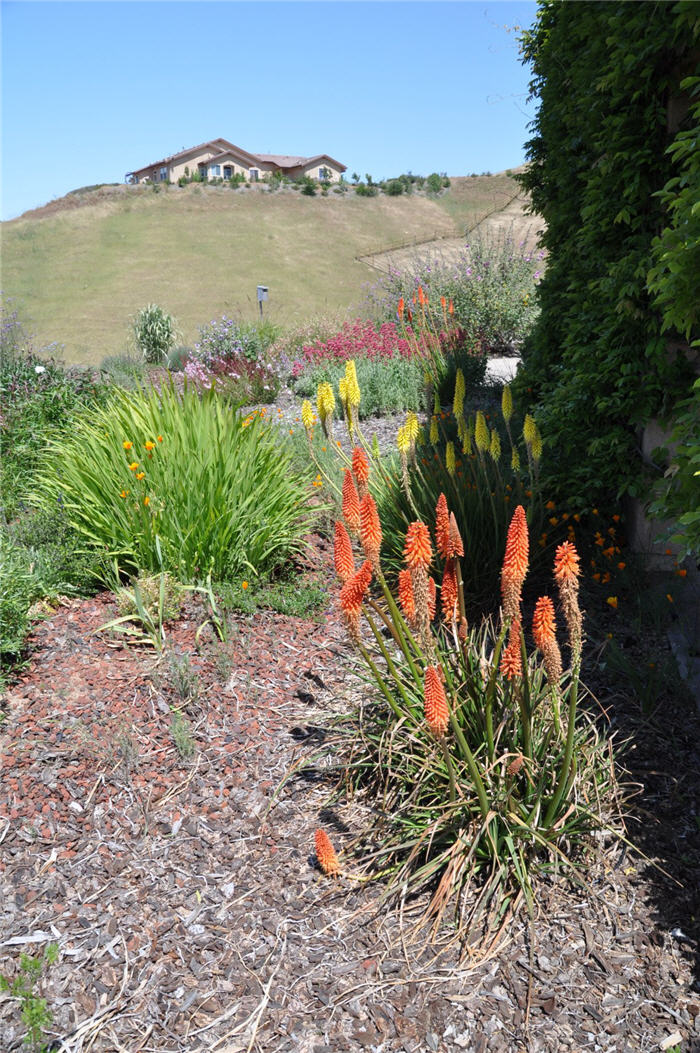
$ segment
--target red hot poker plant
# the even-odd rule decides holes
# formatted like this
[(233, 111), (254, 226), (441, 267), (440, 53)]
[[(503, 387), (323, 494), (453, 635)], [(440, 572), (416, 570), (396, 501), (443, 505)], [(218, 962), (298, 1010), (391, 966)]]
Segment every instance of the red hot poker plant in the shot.
[(352, 452), (352, 470), (357, 482), (359, 496), (362, 498), (366, 496), (370, 472), (370, 467), (369, 462), (364, 452), (361, 447), (355, 447)]

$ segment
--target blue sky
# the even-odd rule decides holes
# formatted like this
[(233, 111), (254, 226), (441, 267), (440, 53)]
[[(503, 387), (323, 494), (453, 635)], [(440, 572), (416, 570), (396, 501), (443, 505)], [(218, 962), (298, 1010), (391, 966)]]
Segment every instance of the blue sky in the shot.
[(126, 172), (219, 135), (252, 152), (309, 155), (326, 152), (355, 171), (379, 179), (409, 171), (426, 175), (435, 170), (454, 176), (520, 165), (534, 105), (527, 101), (528, 70), (520, 62), (514, 27), (533, 24), (536, 3), (486, 0), (470, 2), (294, 2), (227, 2), (140, 2), (36, 2), (2, 2), (2, 219), (12, 218), (82, 185), (123, 181)]

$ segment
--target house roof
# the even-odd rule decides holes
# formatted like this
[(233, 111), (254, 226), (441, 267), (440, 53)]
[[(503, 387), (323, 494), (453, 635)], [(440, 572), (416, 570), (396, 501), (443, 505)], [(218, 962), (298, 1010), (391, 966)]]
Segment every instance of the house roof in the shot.
[(290, 168), (302, 166), (325, 160), (337, 167), (340, 171), (345, 171), (347, 167), (325, 154), (306, 157), (282, 155), (276, 155), (258, 154), (257, 157), (262, 161), (278, 165), (281, 168)]

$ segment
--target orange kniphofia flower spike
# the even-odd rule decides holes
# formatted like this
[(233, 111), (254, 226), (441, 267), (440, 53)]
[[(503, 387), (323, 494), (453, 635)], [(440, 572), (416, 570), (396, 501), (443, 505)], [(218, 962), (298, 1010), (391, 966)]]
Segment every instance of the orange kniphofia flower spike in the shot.
[(554, 607), (551, 599), (547, 596), (538, 598), (535, 608), (533, 618), (533, 635), (535, 643), (539, 650), (544, 652), (551, 643), (556, 641), (556, 628)]
[(400, 297), (398, 303), (398, 312), (401, 319), (403, 318), (404, 310), (405, 306), (403, 297)]
[(502, 580), (515, 580), (521, 585), (527, 573), (529, 550), (528, 531), (525, 511), (522, 505), (518, 505), (515, 510), (508, 531), (502, 573)]
[(440, 737), (444, 735), (449, 724), (449, 707), (438, 669), (433, 666), (428, 666), (425, 671), (424, 688), (424, 706), (426, 720), (431, 730), (436, 737)]
[(347, 469), (345, 471), (342, 489), (342, 511), (343, 517), (349, 530), (358, 535), (360, 529), (361, 520), (360, 513), (360, 501), (359, 496), (351, 470)]
[(460, 558), (464, 556), (464, 546), (454, 513), (451, 512), (449, 520), (449, 541), (448, 556), (451, 558), (459, 557)]
[(515, 510), (508, 531), (501, 577), (501, 588), (503, 600), (503, 611), (506, 618), (519, 618), (521, 591), (522, 585), (528, 569), (528, 558), (529, 548), (526, 515), (522, 505), (518, 505)]
[(321, 829), (317, 829), (315, 833), (315, 851), (318, 862), (324, 873), (329, 876), (334, 876), (338, 874), (340, 869), (338, 858), (334, 848), (328, 836), (325, 831)]
[(335, 528), (334, 559), (335, 569), (341, 581), (346, 582), (355, 572), (355, 564), (350, 539), (343, 521), (337, 520)]
[(518, 678), (522, 675), (522, 660), (520, 636), (521, 624), (518, 618), (512, 624), (510, 629), (508, 645), (503, 651), (501, 656), (500, 669), (501, 673), (506, 679), (511, 680)]
[(432, 547), (427, 526), (420, 521), (415, 521), (409, 525), (406, 535), (404, 554), (407, 566), (412, 570), (420, 568), (427, 570), (432, 559)]
[(443, 309), (444, 310), (445, 310), (447, 303), (445, 296), (441, 296), (440, 298), (440, 302)]
[(425, 296), (423, 291), (422, 286), (419, 285), (418, 292), (418, 300), (421, 305), (423, 305), (425, 301)]
[(360, 503), (360, 534), (363, 547), (366, 555), (372, 562), (374, 566), (378, 568), (379, 555), (382, 539), (382, 532), (378, 513), (375, 501), (370, 494), (366, 494)]
[(443, 615), (446, 621), (452, 621), (456, 615), (456, 611), (458, 595), (458, 588), (455, 564), (453, 559), (449, 559), (446, 564), (444, 569), (441, 588), (441, 604)]
[(340, 606), (346, 614), (359, 614), (365, 594), (369, 586), (373, 573), (372, 563), (367, 559), (360, 568), (342, 587), (340, 595)]
[(370, 472), (370, 466), (365, 453), (360, 447), (355, 447), (352, 452), (352, 470), (358, 484), (358, 491), (362, 497), (366, 491)]
[(438, 499), (436, 507), (435, 533), (436, 537), (436, 546), (440, 556), (444, 559), (448, 559), (449, 545), (449, 529), (450, 525), (449, 514), (446, 498), (443, 492), (441, 492)]
[(451, 316), (452, 315), (454, 314), (454, 307), (452, 299), (450, 299), (448, 308), (448, 312)]
[(556, 550), (554, 562), (554, 576), (557, 582), (562, 582), (575, 581), (580, 575), (580, 559), (574, 545), (568, 541), (559, 545)]
[(408, 622), (412, 623), (415, 619), (416, 612), (411, 573), (409, 569), (404, 569), (399, 572), (398, 581), (398, 598), (401, 609)]

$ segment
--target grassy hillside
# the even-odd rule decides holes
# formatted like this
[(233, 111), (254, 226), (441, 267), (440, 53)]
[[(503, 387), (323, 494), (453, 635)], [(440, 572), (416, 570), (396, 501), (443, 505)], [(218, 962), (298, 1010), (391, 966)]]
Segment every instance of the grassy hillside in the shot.
[(158, 194), (151, 189), (118, 187), (72, 195), (3, 225), (3, 293), (16, 299), (38, 343), (57, 341), (65, 346), (64, 357), (71, 362), (98, 363), (105, 355), (119, 353), (127, 348), (130, 317), (148, 302), (157, 302), (178, 318), (184, 343), (194, 343), (200, 325), (225, 312), (251, 319), (257, 316), (256, 284), (267, 284), (271, 292), (265, 315), (283, 326), (316, 314), (351, 308), (362, 301), (364, 283), (373, 281), (373, 270), (355, 258), (397, 244), (460, 232), (512, 198), (518, 188), (510, 176), (455, 179), (450, 190), (436, 199), (428, 196), (359, 198), (353, 194), (306, 197), (292, 191), (269, 193), (264, 187), (240, 191), (216, 187), (163, 188)]

